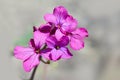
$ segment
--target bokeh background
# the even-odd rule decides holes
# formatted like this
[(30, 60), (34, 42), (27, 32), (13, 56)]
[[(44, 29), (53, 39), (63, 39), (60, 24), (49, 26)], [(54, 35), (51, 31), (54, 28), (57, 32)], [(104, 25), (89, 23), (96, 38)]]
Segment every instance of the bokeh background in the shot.
[(52, 11), (55, 6), (62, 5), (66, 7), (71, 15), (73, 15), (78, 21), (80, 26), (88, 28), (89, 36), (90, 37), (85, 40), (85, 48), (81, 50), (76, 52), (71, 50), (72, 51), (74, 55), (72, 59), (68, 60), (61, 60), (57, 62), (53, 63), (49, 65), (40, 64), (35, 77), (35, 80), (120, 80), (120, 26), (120, 0), (0, 0), (0, 80), (28, 80), (29, 78), (31, 73), (28, 73), (24, 72), (21, 61), (16, 59), (13, 55), (13, 49), (16, 45), (20, 45), (27, 46), (27, 43), (30, 37), (32, 37), (32, 27), (34, 26), (38, 26), (43, 23), (45, 23), (43, 17), (45, 13), (52, 13)]

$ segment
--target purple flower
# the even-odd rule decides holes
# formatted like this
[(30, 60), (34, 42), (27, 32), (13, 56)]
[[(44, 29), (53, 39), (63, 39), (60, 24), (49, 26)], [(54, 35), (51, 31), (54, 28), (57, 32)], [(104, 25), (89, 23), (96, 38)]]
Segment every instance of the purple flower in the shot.
[[(84, 40), (87, 36), (88, 38), (88, 31), (84, 28), (77, 28), (78, 23), (76, 19), (71, 16), (63, 6), (58, 6), (56, 7), (55, 7), (52, 14), (46, 14), (44, 17), (46, 24), (41, 24), (39, 28), (33, 27), (33, 37), (34, 38), (30, 39), (28, 47), (18, 46), (17, 45), (14, 49), (14, 56), (18, 59), (22, 60), (23, 61), (23, 65), (24, 69), (26, 72), (30, 72), (33, 68), (40, 64), (40, 62), (42, 62), (46, 64), (49, 64), (51, 59), (51, 61), (56, 61), (60, 59), (69, 59), (73, 56), (72, 54), (67, 47), (67, 46), (70, 42), (70, 47), (75, 50), (79, 50), (83, 48), (84, 46)], [(47, 60), (47, 62), (43, 60)], [(43, 58), (45, 59), (41, 59)]]
[(47, 22), (51, 23), (56, 27), (62, 31), (64, 34), (66, 31), (70, 32), (76, 29), (77, 24), (77, 20), (72, 17), (72, 16), (68, 14), (67, 10), (62, 6), (59, 6), (55, 8), (54, 7), (53, 14), (46, 14), (44, 17), (44, 18)]
[(38, 65), (40, 62), (39, 57), (40, 59), (40, 55), (41, 57), (43, 53), (44, 54), (48, 52), (49, 51), (51, 50), (49, 49), (50, 50), (46, 49), (41, 49), (45, 42), (47, 37), (47, 34), (41, 33), (40, 31), (36, 30), (35, 29), (34, 35), (34, 39), (31, 39), (29, 43), (29, 46), (28, 47), (24, 47), (20, 46), (15, 47), (14, 52), (14, 56), (19, 59), (23, 61), (23, 66), (26, 72), (32, 71), (31, 70), (31, 69)]
[(76, 50), (80, 50), (80, 49), (84, 48), (84, 40), (87, 36), (88, 38), (88, 33), (86, 29), (84, 28), (77, 28), (77, 29), (71, 32), (66, 32), (66, 34), (63, 33), (59, 30), (56, 31), (55, 35), (57, 39), (59, 39), (63, 36), (68, 36), (70, 41), (70, 45), (72, 49)]
[(78, 24), (76, 19), (75, 19), (70, 15), (68, 13), (66, 9), (62, 6), (59, 6), (55, 8), (54, 7), (53, 14), (46, 14), (44, 17), (44, 19), (48, 22), (52, 24), (52, 26), (53, 26), (57, 28), (55, 32), (55, 35), (58, 40), (62, 37), (65, 36), (69, 37), (71, 49), (72, 48), (75, 50), (79, 50), (84, 47), (84, 38), (88, 36), (88, 33), (86, 29), (84, 28), (77, 28), (77, 24)]
[(48, 38), (47, 38), (46, 42), (48, 47), (52, 49), (48, 54), (43, 54), (43, 56), (49, 60), (56, 61), (62, 58), (63, 59), (68, 59), (72, 57), (72, 55), (66, 46), (68, 45), (69, 41), (68, 37), (63, 36), (60, 40), (58, 40), (54, 37), (52, 36)]

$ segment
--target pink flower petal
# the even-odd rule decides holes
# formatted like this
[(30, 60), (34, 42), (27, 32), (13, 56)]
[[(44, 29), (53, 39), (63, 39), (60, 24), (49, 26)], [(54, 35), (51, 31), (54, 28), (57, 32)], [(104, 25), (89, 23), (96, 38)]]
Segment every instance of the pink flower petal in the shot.
[(62, 54), (63, 52), (59, 50), (54, 49), (50, 52), (52, 53), (50, 54), (53, 61), (55, 61), (59, 60), (62, 56)]
[(43, 52), (42, 57), (47, 59), (50, 60), (51, 60), (50, 56), (50, 52), (46, 52), (48, 53), (44, 53)]
[(58, 7), (54, 8), (53, 14), (58, 18), (60, 19), (60, 16), (63, 20), (64, 19), (67, 17), (68, 13), (66, 9), (62, 6), (56, 6)]
[(73, 37), (71, 37), (70, 45), (72, 49), (76, 50), (80, 50), (80, 49), (84, 48), (84, 42), (81, 40), (77, 38)]
[(88, 37), (88, 33), (87, 29), (83, 28), (79, 28), (80, 32), (82, 37)]
[(42, 33), (39, 31), (35, 31), (34, 34), (34, 41), (36, 46), (39, 47), (43, 44), (45, 43), (46, 39), (47, 38), (49, 34), (48, 33), (44, 34), (46, 33)]
[(49, 56), (52, 49), (51, 48), (47, 48), (47, 49), (41, 51), (41, 55), (42, 57), (47, 59), (50, 60), (51, 60), (50, 56)]
[(56, 17), (52, 14), (46, 14), (44, 17), (44, 19), (48, 22), (56, 23)]
[(61, 28), (62, 28), (63, 31), (67, 31), (68, 32), (74, 31), (76, 28), (78, 23), (76, 19), (75, 19), (71, 16), (70, 15), (66, 18), (66, 22), (64, 22), (64, 23)]
[(84, 28), (79, 28), (72, 32), (72, 34), (73, 34), (81, 36), (83, 38), (88, 37), (88, 31)]
[(30, 48), (35, 48), (35, 46), (34, 39), (30, 39), (29, 43), (28, 43)]
[(61, 58), (65, 59), (69, 59), (73, 56), (68, 49), (68, 48), (63, 47), (59, 49), (63, 52), (63, 53)]
[(52, 25), (48, 24), (44, 24), (39, 27), (40, 32), (47, 33), (49, 33), (52, 27)]
[(15, 47), (14, 51), (14, 55), (15, 57), (24, 61), (25, 60), (32, 56), (34, 54), (34, 50), (33, 49), (28, 47), (29, 48), (25, 47), (24, 47), (19, 46)]
[(65, 35), (59, 30), (61, 29), (57, 29), (55, 33), (55, 36), (57, 40), (59, 40)]
[(61, 47), (67, 46), (69, 43), (69, 38), (67, 36), (63, 36), (63, 38), (62, 36), (58, 42), (58, 45)]
[(55, 37), (51, 36), (47, 38), (46, 41), (48, 47), (50, 48), (54, 48), (55, 44), (56, 46), (57, 41)]
[(38, 65), (40, 61), (39, 60), (39, 55), (37, 54), (35, 54), (29, 58), (28, 59), (24, 61), (23, 66), (26, 72), (30, 72), (32, 68), (33, 68)]

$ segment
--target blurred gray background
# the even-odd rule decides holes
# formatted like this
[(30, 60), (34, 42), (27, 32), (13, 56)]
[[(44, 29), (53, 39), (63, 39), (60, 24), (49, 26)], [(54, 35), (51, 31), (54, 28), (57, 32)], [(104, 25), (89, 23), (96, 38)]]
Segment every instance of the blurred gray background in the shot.
[(27, 34), (32, 32), (32, 27), (34, 26), (38, 26), (43, 23), (45, 23), (43, 17), (45, 13), (52, 13), (52, 11), (55, 6), (62, 5), (66, 7), (71, 15), (73, 15), (79, 22), (79, 26), (85, 27), (87, 28), (89, 33), (89, 37), (85, 41), (85, 48), (81, 50), (76, 52), (71, 50), (72, 51), (74, 55), (72, 59), (68, 60), (60, 60), (59, 62), (53, 63), (49, 65), (40, 64), (40, 65), (36, 74), (35, 79), (36, 80), (120, 80), (120, 35), (119, 37), (120, 31), (120, 0), (0, 0), (0, 80), (27, 80), (30, 76), (31, 73), (28, 73), (24, 72), (22, 65), (22, 61), (15, 59), (15, 58), (12, 53), (13, 49), (16, 45), (17, 42), (18, 44), (21, 38), (23, 42), (25, 45), (31, 35)]

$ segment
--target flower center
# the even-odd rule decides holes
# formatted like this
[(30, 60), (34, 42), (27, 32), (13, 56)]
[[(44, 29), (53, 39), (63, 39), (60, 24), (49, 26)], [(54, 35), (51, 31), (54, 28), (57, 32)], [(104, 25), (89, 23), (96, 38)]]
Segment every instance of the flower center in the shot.
[(57, 26), (60, 30), (61, 25), (59, 24)]
[(59, 46), (55, 46), (55, 47), (57, 50), (61, 48)]
[(38, 49), (34, 51), (36, 52), (34, 53), (39, 54), (40, 52), (40, 50)]

